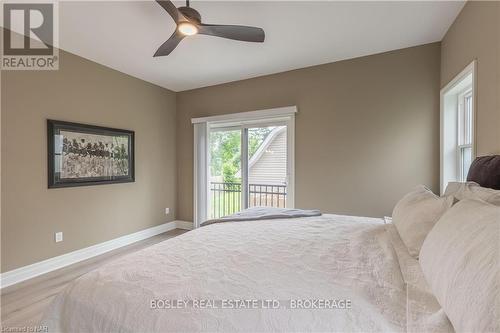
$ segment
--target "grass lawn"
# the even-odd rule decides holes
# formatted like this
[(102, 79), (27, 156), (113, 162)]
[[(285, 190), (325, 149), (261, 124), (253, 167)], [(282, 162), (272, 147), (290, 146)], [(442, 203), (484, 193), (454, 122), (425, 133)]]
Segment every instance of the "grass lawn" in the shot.
[(212, 191), (211, 196), (211, 218), (216, 218), (232, 214), (241, 210), (241, 192), (234, 191), (228, 192), (230, 191), (220, 192), (216, 191)]

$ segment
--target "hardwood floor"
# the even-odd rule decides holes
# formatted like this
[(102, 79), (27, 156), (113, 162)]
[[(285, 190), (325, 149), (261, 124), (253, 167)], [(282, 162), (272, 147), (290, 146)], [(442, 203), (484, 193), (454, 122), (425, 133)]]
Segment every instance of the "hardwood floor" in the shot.
[(57, 294), (72, 281), (82, 275), (124, 255), (140, 250), (160, 242), (179, 235), (188, 231), (186, 230), (176, 229), (171, 231), (155, 236), (78, 263), (63, 268), (5, 288), (1, 290), (1, 327), (4, 328), (8, 327), (12, 328), (17, 327), (32, 327), (37, 325), (45, 309)]

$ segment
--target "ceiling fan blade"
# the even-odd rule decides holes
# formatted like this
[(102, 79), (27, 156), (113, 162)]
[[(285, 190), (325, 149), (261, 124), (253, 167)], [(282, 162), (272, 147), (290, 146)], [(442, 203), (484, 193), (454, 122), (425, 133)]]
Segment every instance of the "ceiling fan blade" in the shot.
[(229, 25), (221, 25), (201, 24), (198, 25), (199, 33), (200, 34), (215, 36), (225, 38), (242, 41), (253, 42), (263, 42), (265, 39), (265, 33), (263, 29), (256, 27), (245, 26)]
[(169, 55), (177, 46), (180, 42), (185, 36), (180, 33), (176, 30), (167, 41), (162, 44), (159, 48), (154, 55), (154, 57), (163, 56)]
[(156, 0), (156, 2), (166, 10), (176, 23), (180, 21), (185, 21), (187, 20), (183, 15), (175, 6), (170, 0)]

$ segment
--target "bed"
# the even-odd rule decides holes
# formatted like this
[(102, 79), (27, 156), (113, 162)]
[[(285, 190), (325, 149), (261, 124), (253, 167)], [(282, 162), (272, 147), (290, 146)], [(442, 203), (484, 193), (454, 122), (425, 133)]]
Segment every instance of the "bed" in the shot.
[(81, 277), (60, 293), (44, 315), (41, 325), (47, 325), (50, 332), (301, 332), (307, 331), (324, 332), (453, 332), (453, 327), (428, 288), (418, 265), (407, 253), (391, 223), (382, 219), (324, 214), (320, 216), (266, 220), (217, 223), (200, 228), (119, 259)]

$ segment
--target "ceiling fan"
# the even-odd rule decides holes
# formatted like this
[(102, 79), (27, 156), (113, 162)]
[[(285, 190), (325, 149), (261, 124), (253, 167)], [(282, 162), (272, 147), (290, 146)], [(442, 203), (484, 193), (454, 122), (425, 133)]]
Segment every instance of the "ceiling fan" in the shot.
[(167, 41), (161, 45), (154, 55), (154, 57), (169, 55), (177, 46), (184, 37), (200, 34), (214, 36), (236, 40), (250, 42), (263, 42), (265, 38), (265, 34), (263, 29), (257, 27), (230, 25), (217, 25), (201, 23), (201, 16), (198, 11), (190, 7), (189, 0), (186, 0), (186, 6), (176, 8), (174, 4), (169, 0), (156, 0), (169, 14), (175, 22), (177, 26), (175, 31)]

